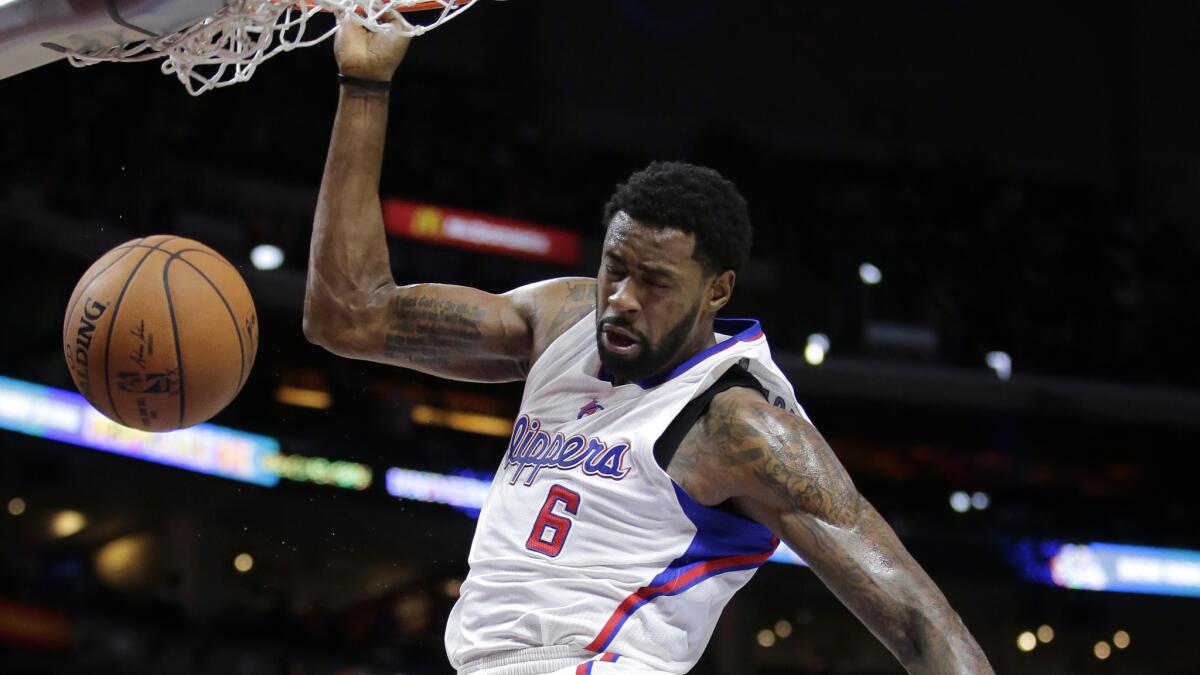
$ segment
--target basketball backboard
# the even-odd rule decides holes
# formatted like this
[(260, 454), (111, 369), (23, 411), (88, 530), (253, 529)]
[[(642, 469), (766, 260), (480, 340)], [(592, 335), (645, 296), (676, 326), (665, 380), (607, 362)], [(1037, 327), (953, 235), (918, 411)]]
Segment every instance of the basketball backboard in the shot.
[[(176, 76), (193, 95), (250, 79), (260, 63), (281, 52), (314, 45), (330, 37), (343, 22), (352, 22), (372, 30), (394, 31), (414, 37), (443, 24), (472, 6), (477, 0), (46, 0), (0, 0), (0, 78), (23, 72), (65, 56), (76, 67), (103, 62), (129, 62), (162, 59), (162, 73)], [(331, 12), (339, 21), (334, 27), (308, 31), (308, 20), (321, 12)]]
[(0, 0), (0, 79), (5, 78), (66, 57), (66, 50), (93, 51), (152, 37), (170, 34), (211, 14), (225, 5), (224, 0)]

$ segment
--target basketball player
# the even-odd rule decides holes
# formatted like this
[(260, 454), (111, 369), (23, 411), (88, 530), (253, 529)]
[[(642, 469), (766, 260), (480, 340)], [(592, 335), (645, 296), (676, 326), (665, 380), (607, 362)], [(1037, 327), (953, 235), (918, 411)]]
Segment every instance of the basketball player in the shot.
[(992, 673), (985, 656), (945, 598), (855, 486), (795, 399), (791, 386), (773, 362), (758, 322), (716, 319), (733, 292), (737, 269), (747, 258), (751, 235), (745, 202), (731, 184), (709, 169), (678, 163), (654, 163), (617, 188), (603, 215), (607, 229), (597, 278), (554, 279), (496, 295), (465, 287), (425, 284), (397, 287), (391, 274), (378, 193), (391, 79), (408, 46), (405, 38), (345, 26), (334, 43), (343, 81), (315, 218), (303, 326), (308, 339), (342, 356), (392, 364), (452, 379), (481, 382), (527, 381), (519, 417), (478, 522), (469, 558), (470, 570), (445, 632), (448, 656), (460, 675), (584, 675), (685, 673), (697, 662), (726, 603), (784, 539), (911, 673)]

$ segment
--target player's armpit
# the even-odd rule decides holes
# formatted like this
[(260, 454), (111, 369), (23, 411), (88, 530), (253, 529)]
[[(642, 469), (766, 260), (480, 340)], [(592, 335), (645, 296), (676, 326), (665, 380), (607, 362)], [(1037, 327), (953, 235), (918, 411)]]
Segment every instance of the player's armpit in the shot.
[(753, 399), (741, 399), (738, 405), (710, 412), (710, 431), (724, 430), (724, 444), (717, 452), (739, 461), (736, 470), (727, 473), (737, 481), (735, 503), (747, 514), (771, 528), (799, 554), (839, 599), (886, 645), (911, 674), (989, 674), (993, 672), (982, 651), (935, 584), (919, 566), (875, 509), (861, 496), (828, 445), (809, 421)]

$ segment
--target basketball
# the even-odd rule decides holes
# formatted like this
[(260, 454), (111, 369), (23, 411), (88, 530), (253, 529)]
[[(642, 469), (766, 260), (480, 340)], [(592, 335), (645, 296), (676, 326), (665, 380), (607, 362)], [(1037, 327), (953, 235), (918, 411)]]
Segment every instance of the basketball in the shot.
[(63, 327), (64, 356), (78, 391), (101, 413), (120, 424), (146, 431), (161, 432), (192, 426), (212, 418), (234, 399), (249, 375), (256, 353), (258, 341), (257, 315), (249, 290), (236, 268), (214, 250), (198, 242), (181, 237), (158, 235), (126, 242), (105, 254), (86, 271), (70, 296)]

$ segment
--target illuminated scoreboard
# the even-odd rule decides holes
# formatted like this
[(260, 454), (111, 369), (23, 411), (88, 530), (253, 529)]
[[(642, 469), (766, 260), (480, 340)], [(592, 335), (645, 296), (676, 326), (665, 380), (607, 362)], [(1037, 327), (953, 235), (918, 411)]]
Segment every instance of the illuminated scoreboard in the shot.
[(1200, 597), (1200, 551), (1099, 542), (1083, 543), (1040, 542), (1025, 540), (1013, 548), (1013, 561), (1021, 567), (1026, 579), (1069, 589), (1195, 597)]
[(167, 433), (148, 433), (119, 425), (98, 412), (79, 394), (0, 376), (0, 428), (220, 477), (270, 487), (278, 482), (280, 476), (265, 464), (279, 453), (279, 442), (274, 438), (206, 424)]

